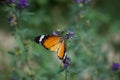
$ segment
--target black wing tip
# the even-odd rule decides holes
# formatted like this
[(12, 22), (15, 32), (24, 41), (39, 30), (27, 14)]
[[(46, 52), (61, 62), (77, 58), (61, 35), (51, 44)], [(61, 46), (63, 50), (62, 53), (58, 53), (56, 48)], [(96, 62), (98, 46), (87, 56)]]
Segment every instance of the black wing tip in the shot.
[(41, 35), (36, 37), (35, 36), (34, 41), (39, 44), (39, 40), (41, 36)]

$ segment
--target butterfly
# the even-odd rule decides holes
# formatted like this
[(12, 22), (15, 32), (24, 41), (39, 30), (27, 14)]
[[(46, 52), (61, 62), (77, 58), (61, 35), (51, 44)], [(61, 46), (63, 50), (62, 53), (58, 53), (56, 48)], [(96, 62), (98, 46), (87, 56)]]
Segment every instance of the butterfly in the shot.
[(66, 45), (63, 37), (58, 36), (54, 35), (41, 35), (36, 37), (35, 37), (34, 41), (39, 44), (40, 44), (45, 48), (51, 51), (57, 52), (57, 57), (58, 55), (59, 59), (63, 61), (64, 64), (66, 57)]
[(58, 55), (59, 59), (63, 61), (64, 66), (69, 66), (70, 60), (70, 59), (66, 54), (66, 48), (65, 39), (67, 39), (72, 38), (74, 33), (70, 31), (67, 31), (67, 33), (65, 35), (63, 31), (56, 31), (55, 33), (54, 31), (52, 35), (40, 35), (34, 38), (34, 41), (39, 44), (40, 44), (45, 48), (48, 50), (52, 51), (57, 52), (57, 57)]

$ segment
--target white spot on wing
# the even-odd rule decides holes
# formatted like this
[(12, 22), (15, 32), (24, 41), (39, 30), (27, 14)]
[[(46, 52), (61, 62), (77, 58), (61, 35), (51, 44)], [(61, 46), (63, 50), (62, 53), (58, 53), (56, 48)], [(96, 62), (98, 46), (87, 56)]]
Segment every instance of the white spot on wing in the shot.
[(39, 42), (41, 42), (45, 36), (46, 35), (42, 35), (39, 40)]
[(65, 60), (66, 56), (66, 51), (63, 58), (63, 62)]

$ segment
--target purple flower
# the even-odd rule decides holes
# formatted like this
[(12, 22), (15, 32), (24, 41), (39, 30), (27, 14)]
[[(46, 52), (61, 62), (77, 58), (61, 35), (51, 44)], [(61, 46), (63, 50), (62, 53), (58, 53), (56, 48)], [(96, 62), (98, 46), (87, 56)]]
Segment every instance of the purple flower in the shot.
[(64, 31), (53, 31), (52, 35), (57, 36), (57, 35), (60, 36), (64, 37), (64, 39), (66, 39), (73, 38), (74, 32), (68, 30), (64, 35)]
[(64, 65), (58, 72), (58, 73), (62, 72), (67, 69), (68, 66), (70, 66), (70, 58), (66, 56), (64, 60), (63, 61), (63, 65)]
[(55, 31), (54, 30), (52, 34), (55, 36), (57, 36), (57, 32)]
[(64, 68), (66, 69), (70, 64), (70, 58), (66, 56), (64, 60), (63, 59)]
[(119, 69), (120, 65), (119, 63), (113, 63), (112, 65), (112, 69), (113, 71), (117, 71)]
[(19, 10), (21, 10), (27, 7), (28, 7), (29, 3), (28, 5), (28, 0), (18, 0), (17, 6)]
[(67, 31), (65, 38), (67, 39), (72, 38), (73, 38), (74, 34), (75, 33), (71, 31)]
[(5, 3), (8, 5), (14, 3), (15, 3), (16, 0), (5, 0)]
[(55, 32), (54, 30), (52, 34), (56, 36), (59, 35), (59, 36), (63, 34), (64, 31), (56, 30)]
[(68, 31), (70, 39), (71, 38), (73, 38), (74, 32), (70, 31)]

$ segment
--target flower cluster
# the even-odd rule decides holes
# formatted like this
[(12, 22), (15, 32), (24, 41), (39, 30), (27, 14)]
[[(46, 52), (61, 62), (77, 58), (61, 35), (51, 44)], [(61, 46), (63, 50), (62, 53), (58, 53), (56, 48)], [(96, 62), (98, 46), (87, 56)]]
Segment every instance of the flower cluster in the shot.
[(64, 60), (63, 61), (63, 66), (58, 72), (58, 73), (62, 72), (67, 69), (70, 65), (71, 58), (70, 60), (70, 58), (66, 56)]
[(18, 9), (21, 10), (27, 7), (28, 7), (29, 3), (28, 5), (28, 0), (16, 0), (18, 1), (14, 0), (5, 0), (5, 2), (7, 5), (14, 4), (15, 4)]
[(70, 61), (71, 61), (69, 57), (66, 56), (65, 60), (63, 60), (64, 67), (65, 69), (70, 65)]
[(75, 33), (71, 31), (67, 31), (65, 38), (67, 39), (72, 38), (73, 38), (74, 34)]
[(15, 3), (15, 0), (5, 0), (5, 2), (7, 5)]
[[(16, 11), (13, 11), (14, 10), (18, 9), (18, 11), (20, 11), (21, 12), (24, 9), (28, 7), (29, 4), (28, 4), (28, 0), (6, 0), (4, 1), (5, 3), (8, 7), (12, 7), (10, 8), (12, 11), (10, 11), (8, 20), (10, 25), (10, 26), (16, 26), (17, 23), (17, 17), (16, 17), (17, 15), (16, 15)], [(13, 9), (16, 8), (16, 9)], [(12, 9), (11, 8), (12, 8)]]
[[(73, 32), (69, 30), (68, 30), (63, 37), (63, 38), (68, 39), (73, 38), (74, 34), (74, 32)], [(59, 35), (63, 35), (64, 33), (64, 31), (53, 31), (53, 33), (52, 34), (56, 36)]]
[(58, 29), (59, 30), (53, 31), (53, 33), (52, 34), (56, 36), (59, 35), (61, 35), (65, 32), (63, 31), (62, 31)]
[(113, 63), (112, 65), (112, 69), (113, 71), (117, 71), (120, 67), (120, 64), (118, 63)]
[(29, 5), (27, 0), (18, 0), (17, 6), (19, 10), (21, 10), (27, 7), (29, 6), (27, 5)]

